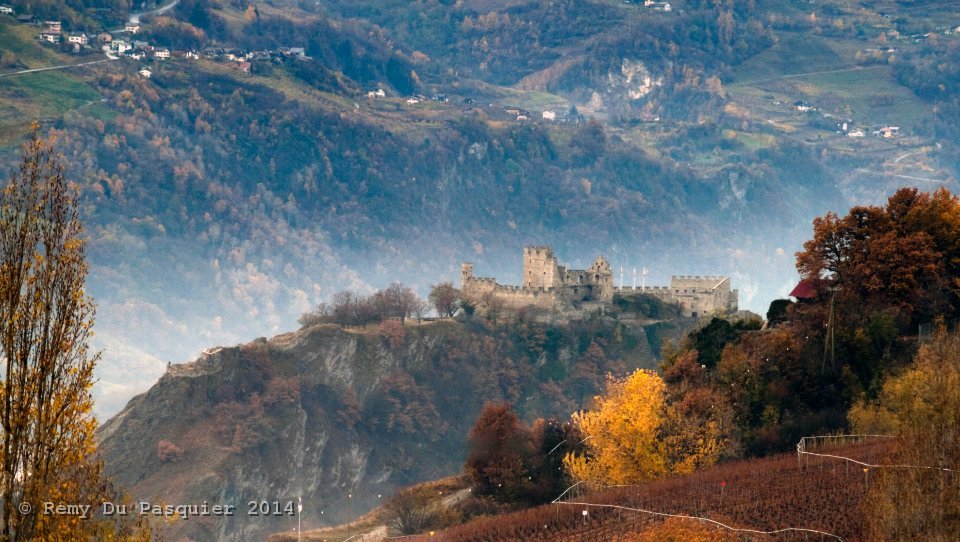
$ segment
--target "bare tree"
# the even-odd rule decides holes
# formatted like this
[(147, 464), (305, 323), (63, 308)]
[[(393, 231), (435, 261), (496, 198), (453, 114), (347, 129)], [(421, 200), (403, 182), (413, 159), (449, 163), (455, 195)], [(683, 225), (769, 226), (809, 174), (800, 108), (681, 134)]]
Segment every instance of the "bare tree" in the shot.
[(437, 311), (439, 316), (448, 316), (452, 317), (460, 305), (460, 294), (459, 290), (455, 288), (451, 282), (443, 282), (431, 287), (431, 291), (428, 297), (429, 301), (433, 304)]
[(394, 282), (387, 289), (379, 291), (374, 296), (382, 317), (387, 318), (399, 318), (402, 324), (408, 316), (415, 311), (420, 299), (412, 289), (399, 282)]
[(21, 164), (0, 195), (0, 361), (3, 371), (0, 392), (2, 435), (0, 483), (0, 540), (86, 539), (84, 531), (94, 528), (93, 522), (77, 522), (76, 518), (49, 516), (39, 522), (38, 507), (45, 501), (76, 503), (98, 502), (106, 488), (100, 481), (100, 464), (90, 459), (95, 447), (93, 434), (97, 421), (91, 416), (93, 371), (100, 354), (88, 349), (94, 317), (94, 305), (84, 291), (87, 266), (76, 198), (64, 177), (63, 168), (50, 143), (36, 135), (23, 147)]
[(326, 303), (321, 302), (314, 310), (302, 314), (298, 321), (302, 327), (309, 327), (315, 325), (331, 322), (333, 320), (332, 307)]
[(417, 319), (417, 322), (419, 325), (429, 312), (430, 306), (427, 302), (419, 298), (418, 298), (412, 312), (414, 317)]
[(413, 535), (430, 529), (442, 527), (449, 522), (447, 517), (451, 514), (445, 510), (442, 504), (434, 493), (423, 487), (413, 487), (403, 490), (392, 497), (385, 507), (387, 516), (386, 523), (391, 533), (395, 535)]
[(481, 301), (485, 308), (486, 315), (495, 325), (505, 306), (505, 300), (493, 291), (488, 291), (481, 295)]

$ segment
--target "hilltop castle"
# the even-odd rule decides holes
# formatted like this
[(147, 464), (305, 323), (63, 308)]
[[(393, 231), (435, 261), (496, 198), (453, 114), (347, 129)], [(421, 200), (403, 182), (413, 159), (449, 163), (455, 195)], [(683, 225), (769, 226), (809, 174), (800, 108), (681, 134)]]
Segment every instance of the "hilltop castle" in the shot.
[(523, 286), (499, 285), (494, 278), (474, 277), (473, 263), (462, 263), (461, 268), (461, 292), (464, 297), (481, 300), (490, 295), (494, 295), (510, 307), (534, 306), (544, 308), (554, 308), (575, 303), (611, 304), (615, 293), (626, 295), (645, 293), (679, 307), (683, 316), (695, 317), (713, 313), (736, 311), (738, 303), (738, 290), (732, 289), (729, 277), (713, 276), (673, 276), (669, 287), (646, 287), (642, 289), (615, 288), (611, 267), (603, 256), (598, 256), (587, 270), (568, 269), (558, 264), (550, 246), (524, 247), (523, 258)]

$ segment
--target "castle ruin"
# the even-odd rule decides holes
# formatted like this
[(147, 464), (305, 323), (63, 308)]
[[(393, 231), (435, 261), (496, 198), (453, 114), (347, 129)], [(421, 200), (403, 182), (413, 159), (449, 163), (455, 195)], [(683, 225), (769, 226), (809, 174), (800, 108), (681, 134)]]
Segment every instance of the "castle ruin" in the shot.
[(615, 293), (627, 295), (644, 293), (679, 307), (682, 315), (686, 317), (696, 317), (715, 313), (736, 311), (738, 306), (738, 290), (732, 289), (729, 277), (715, 276), (672, 276), (669, 287), (615, 288), (611, 268), (604, 256), (598, 256), (587, 270), (575, 270), (559, 265), (550, 246), (532, 246), (523, 248), (523, 286), (499, 285), (494, 278), (475, 277), (472, 263), (462, 263), (461, 268), (461, 293), (464, 297), (480, 301), (493, 294), (508, 307), (517, 308), (531, 306), (550, 309), (584, 303), (595, 304), (611, 304)]

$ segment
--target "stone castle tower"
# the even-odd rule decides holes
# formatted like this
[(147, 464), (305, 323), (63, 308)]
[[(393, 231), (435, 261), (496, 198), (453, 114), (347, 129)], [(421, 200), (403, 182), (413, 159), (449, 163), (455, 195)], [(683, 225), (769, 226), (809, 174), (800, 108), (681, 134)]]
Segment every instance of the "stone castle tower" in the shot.
[(552, 288), (558, 285), (559, 279), (558, 275), (560, 268), (550, 246), (530, 246), (523, 249), (523, 288)]

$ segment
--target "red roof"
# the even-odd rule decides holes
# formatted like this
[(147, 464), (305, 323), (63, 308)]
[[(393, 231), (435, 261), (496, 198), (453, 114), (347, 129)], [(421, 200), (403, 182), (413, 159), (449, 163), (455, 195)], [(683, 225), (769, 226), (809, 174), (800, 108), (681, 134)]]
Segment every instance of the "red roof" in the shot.
[(790, 292), (789, 296), (798, 299), (813, 299), (816, 295), (816, 290), (811, 282), (805, 280), (801, 280), (794, 289)]

